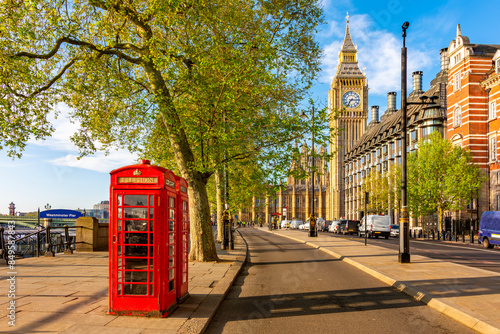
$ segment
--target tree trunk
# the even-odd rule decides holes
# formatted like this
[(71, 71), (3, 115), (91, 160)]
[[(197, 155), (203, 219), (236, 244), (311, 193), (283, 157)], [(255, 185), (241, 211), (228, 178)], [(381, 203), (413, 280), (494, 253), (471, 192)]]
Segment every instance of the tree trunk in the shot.
[(188, 191), (190, 208), (190, 226), (192, 233), (190, 233), (191, 249), (189, 255), (189, 261), (203, 261), (201, 262), (215, 261), (219, 261), (217, 254), (210, 221), (210, 208), (207, 194), (206, 185), (200, 178), (187, 177), (189, 185)]
[(216, 191), (217, 213), (217, 242), (222, 242), (223, 236), (223, 218), (224, 208), (223, 195), (224, 197), (223, 190), (223, 175), (222, 170), (218, 169), (215, 174)]
[(438, 208), (439, 218), (439, 225), (438, 223), (439, 229), (440, 234), (443, 230), (443, 222), (444, 210), (442, 208)]
[(212, 231), (212, 227), (210, 221), (210, 209), (206, 185), (206, 175), (200, 172), (195, 169), (195, 159), (194, 154), (190, 146), (183, 127), (167, 86), (161, 74), (152, 62), (144, 62), (144, 68), (150, 81), (151, 88), (155, 95), (156, 100), (159, 106), (160, 112), (164, 126), (167, 131), (172, 149), (181, 174), (188, 182), (188, 187), (190, 219), (190, 234), (191, 248), (189, 256), (189, 261), (218, 261), (218, 258)]

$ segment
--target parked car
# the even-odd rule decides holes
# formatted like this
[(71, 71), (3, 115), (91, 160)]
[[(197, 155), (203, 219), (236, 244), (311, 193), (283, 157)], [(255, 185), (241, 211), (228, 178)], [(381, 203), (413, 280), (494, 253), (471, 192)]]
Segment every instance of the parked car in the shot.
[(500, 211), (487, 211), (482, 214), (481, 219), (479, 224), (478, 239), (479, 242), (482, 243), (485, 248), (492, 248), (496, 245), (500, 245)]
[(326, 232), (330, 232), (329, 229), (333, 221), (329, 220), (326, 220), (325, 223), (324, 230), (322, 231)]
[(281, 223), (281, 228), (289, 228), (290, 226), (290, 221), (288, 220), (282, 220)]
[(399, 237), (399, 225), (395, 224), (391, 225), (390, 226), (390, 236), (395, 237)]
[(292, 220), (290, 223), (290, 229), (299, 229), (299, 226), (303, 224), (303, 221), (299, 220)]
[(362, 221), (359, 227), (358, 234), (360, 237), (365, 235), (365, 222), (366, 224), (366, 233), (368, 237), (373, 237), (377, 238), (382, 236), (388, 239), (390, 235), (391, 217), (386, 215), (368, 215), (363, 217)]
[[(302, 230), (306, 230), (306, 228), (308, 231), (309, 227), (309, 223), (308, 222), (306, 223), (301, 223), (303, 224), (299, 225), (299, 229)], [(307, 226), (307, 228), (305, 227)]]
[(328, 231), (329, 232), (333, 233), (337, 233), (340, 222), (340, 220), (333, 220), (330, 225)]
[(341, 223), (340, 228), (340, 233), (344, 234), (349, 234), (354, 235), (358, 233), (358, 229), (359, 221), (352, 220), (348, 220), (344, 223)]
[(347, 220), (345, 219), (340, 219), (340, 222), (336, 232), (334, 233), (340, 234), (343, 230), (343, 228), (344, 230), (347, 223)]

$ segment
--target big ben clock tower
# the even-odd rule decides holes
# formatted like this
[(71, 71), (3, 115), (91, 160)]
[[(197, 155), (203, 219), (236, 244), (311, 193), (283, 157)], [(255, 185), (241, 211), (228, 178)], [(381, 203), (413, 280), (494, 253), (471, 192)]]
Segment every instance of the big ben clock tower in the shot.
[(345, 193), (345, 177), (344, 154), (348, 152), (364, 133), (368, 114), (368, 87), (366, 77), (358, 67), (357, 54), (357, 49), (350, 36), (349, 23), (349, 15), (347, 15), (346, 31), (344, 41), (339, 56), (339, 63), (336, 74), (333, 80), (329, 91), (328, 102), (330, 116), (330, 127), (335, 130), (331, 135), (331, 141), (330, 152), (332, 156), (330, 163), (330, 176), (327, 212), (327, 219), (337, 219), (345, 216), (345, 197), (350, 195)]

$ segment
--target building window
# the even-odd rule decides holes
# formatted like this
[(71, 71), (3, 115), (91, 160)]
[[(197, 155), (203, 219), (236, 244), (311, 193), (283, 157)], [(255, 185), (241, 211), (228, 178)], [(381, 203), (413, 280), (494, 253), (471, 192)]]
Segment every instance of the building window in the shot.
[(496, 73), (500, 73), (500, 59), (497, 59), (496, 62)]
[(461, 125), (462, 116), (461, 113), (461, 107), (457, 105), (454, 110), (453, 115), (453, 127), (460, 127)]
[(500, 172), (498, 172), (497, 175), (497, 185), (500, 185)]
[(491, 101), (489, 105), (489, 119), (492, 120), (497, 118), (496, 113), (496, 101)]
[(455, 74), (453, 78), (453, 83), (454, 91), (460, 90), (461, 89), (461, 85), (460, 72), (459, 72)]
[(500, 195), (497, 195), (497, 211), (500, 211)]
[(414, 131), (411, 131), (410, 134), (410, 139), (411, 141), (415, 141), (417, 138), (417, 133), (414, 129)]
[(495, 134), (494, 136), (490, 137), (489, 140), (489, 158), (490, 162), (494, 162), (496, 161), (497, 147), (497, 139)]

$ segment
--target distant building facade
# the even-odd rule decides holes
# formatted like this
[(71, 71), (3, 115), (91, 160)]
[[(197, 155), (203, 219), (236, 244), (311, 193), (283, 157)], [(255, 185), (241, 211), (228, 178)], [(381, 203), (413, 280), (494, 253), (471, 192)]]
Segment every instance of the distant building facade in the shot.
[[(288, 176), (285, 189), (278, 192), (275, 199), (270, 196), (262, 197), (254, 196), (252, 205), (249, 209), (239, 213), (240, 220), (257, 222), (261, 220), (265, 225), (272, 220), (272, 213), (280, 213), (279, 221), (283, 219), (283, 214), (285, 211), (287, 220), (297, 219), (305, 221), (312, 212), (312, 176), (310, 172), (308, 179), (298, 179), (292, 176)], [(319, 156), (314, 158), (314, 164), (320, 173), (315, 173), (315, 213), (317, 217), (325, 218), (327, 211), (327, 193), (329, 178), (329, 174), (327, 170), (327, 161), (323, 158)], [(300, 168), (310, 171), (309, 166), (312, 166), (312, 161), (313, 157), (308, 154), (308, 149), (305, 142), (301, 149), (301, 156), (300, 160), (292, 164), (291, 169)], [(320, 155), (326, 153), (326, 147), (321, 147), (319, 151)]]
[(498, 150), (498, 138), (500, 134), (500, 119), (498, 118), (500, 109), (500, 45), (480, 44), (471, 43), (468, 37), (462, 35), (460, 25), (458, 25), (455, 39), (451, 41), (448, 50), (450, 61), (450, 72), (448, 83), (447, 136), (453, 143), (471, 151), (473, 160), (488, 175), (489, 181), (482, 186), (478, 203), (474, 208), (479, 208), (479, 213), (491, 210), (500, 210), (500, 166)]

